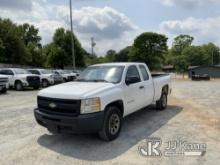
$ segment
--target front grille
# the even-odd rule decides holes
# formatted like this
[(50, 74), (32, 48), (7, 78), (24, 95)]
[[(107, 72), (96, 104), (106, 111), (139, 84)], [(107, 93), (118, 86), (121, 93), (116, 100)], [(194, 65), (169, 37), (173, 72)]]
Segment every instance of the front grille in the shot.
[(80, 114), (81, 101), (79, 100), (62, 99), (58, 99), (52, 98), (42, 97), (38, 96), (38, 105), (39, 111), (49, 114), (59, 115), (68, 116), (76, 116)]
[(75, 80), (75, 76), (68, 76), (68, 81), (74, 81)]
[(8, 79), (6, 78), (0, 78), (0, 83), (4, 83), (8, 82)]
[(40, 77), (36, 76), (27, 76), (27, 81), (30, 86), (39, 86), (40, 84)]

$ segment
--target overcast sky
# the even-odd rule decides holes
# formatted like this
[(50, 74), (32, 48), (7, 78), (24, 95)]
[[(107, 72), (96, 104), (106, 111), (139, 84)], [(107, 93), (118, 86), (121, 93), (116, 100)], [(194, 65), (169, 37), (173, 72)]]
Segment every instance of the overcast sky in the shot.
[[(135, 37), (142, 32), (149, 31), (159, 32), (168, 36), (169, 38), (169, 45), (172, 41), (174, 36), (181, 34), (189, 34), (195, 37), (195, 44), (201, 44), (211, 42), (213, 42), (220, 45), (220, 0), (135, 0), (73, 0), (73, 15), (74, 31), (86, 50), (90, 51), (90, 38), (94, 37), (97, 44), (95, 51), (98, 55), (103, 55), (107, 50), (112, 49), (119, 50), (125, 46), (130, 45)], [(39, 28), (42, 39), (42, 43), (45, 44), (52, 40), (52, 36), (56, 28), (61, 27), (69, 28), (69, 8), (68, 6), (69, 0), (0, 0), (0, 17), (9, 18), (18, 23), (22, 23), (27, 22), (33, 24)]]

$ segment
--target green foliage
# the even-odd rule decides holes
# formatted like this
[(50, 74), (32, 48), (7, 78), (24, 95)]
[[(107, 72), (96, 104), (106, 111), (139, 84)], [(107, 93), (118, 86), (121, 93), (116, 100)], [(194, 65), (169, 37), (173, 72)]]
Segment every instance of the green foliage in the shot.
[(180, 35), (175, 38), (174, 39), (173, 46), (172, 44), (172, 49), (173, 53), (175, 53), (177, 55), (181, 55), (182, 51), (186, 48), (192, 45), (192, 43), (194, 39), (192, 36), (186, 35)]
[(149, 32), (145, 32), (147, 33), (143, 33), (136, 38), (134, 42), (133, 49), (130, 54), (131, 56), (131, 61), (144, 62), (148, 65), (150, 69), (157, 69), (159, 68), (162, 61), (163, 59), (164, 61), (164, 56), (166, 53), (168, 49), (167, 42), (168, 38), (165, 36), (160, 34)]
[[(49, 47), (51, 48), (49, 49), (47, 47), (44, 49), (48, 49), (48, 50), (44, 51), (49, 53), (45, 53), (48, 58), (48, 65), (53, 67), (60, 68), (64, 68), (64, 66), (71, 66), (73, 61), (72, 58), (72, 52), (71, 41), (71, 37), (73, 37), (74, 43), (74, 48), (76, 64), (77, 67), (81, 67), (85, 66), (84, 57), (87, 53), (81, 46), (81, 45), (76, 36), (69, 31), (64, 29), (65, 28), (61, 28), (57, 29), (53, 37), (53, 41)], [(60, 59), (59, 60), (59, 61), (56, 60)]]

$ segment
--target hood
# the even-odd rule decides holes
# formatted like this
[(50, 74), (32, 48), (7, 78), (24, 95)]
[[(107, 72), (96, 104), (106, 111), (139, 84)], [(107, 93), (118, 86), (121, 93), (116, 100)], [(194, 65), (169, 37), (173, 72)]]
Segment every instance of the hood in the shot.
[(101, 91), (104, 90), (108, 89), (114, 86), (114, 84), (109, 83), (105, 83), (87, 82), (68, 82), (70, 83), (66, 83), (54, 86), (41, 90), (38, 94), (38, 96), (49, 97), (53, 98), (70, 99), (81, 99), (89, 97), (91, 97)]

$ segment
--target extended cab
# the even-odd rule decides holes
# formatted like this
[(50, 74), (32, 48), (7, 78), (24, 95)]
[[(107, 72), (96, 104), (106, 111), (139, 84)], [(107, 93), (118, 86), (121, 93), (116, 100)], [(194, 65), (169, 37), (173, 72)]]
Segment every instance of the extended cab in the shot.
[(37, 75), (32, 74), (26, 70), (17, 68), (9, 68), (5, 69), (0, 69), (0, 75), (4, 75), (8, 77), (9, 81), (9, 87), (12, 87), (19, 91), (24, 89), (26, 87), (31, 87), (35, 89), (39, 89), (40, 85), (40, 77)]
[(8, 84), (8, 78), (5, 76), (0, 75), (0, 93), (6, 93), (7, 92)]
[(63, 82), (62, 77), (61, 77), (57, 75), (52, 73), (52, 71), (44, 69), (29, 69), (27, 70), (33, 74), (39, 75), (41, 80), (41, 84), (43, 88), (47, 87), (51, 85), (57, 84)]
[(34, 111), (35, 117), (37, 122), (52, 132), (62, 132), (85, 133), (99, 133), (101, 138), (108, 141), (117, 138), (120, 132), (123, 118), (132, 113), (153, 103), (156, 103), (156, 108), (159, 110), (164, 110), (167, 106), (167, 97), (171, 90), (171, 79), (170, 75), (154, 75), (152, 77), (148, 68), (145, 63), (110, 63), (108, 64), (103, 64), (91, 66), (86, 69), (75, 82), (71, 82), (48, 88), (40, 91), (37, 100), (38, 107)]

